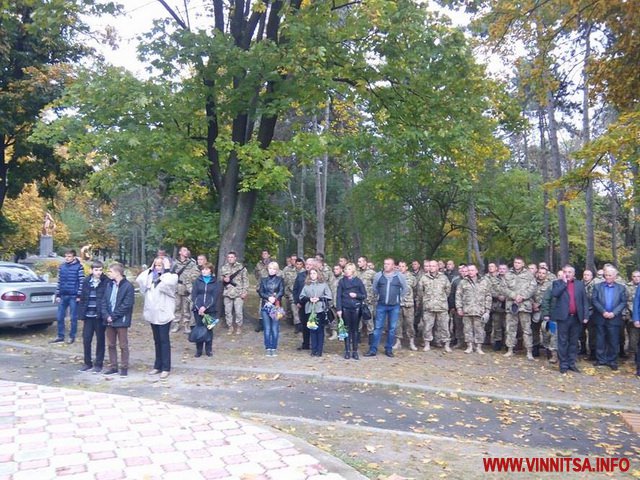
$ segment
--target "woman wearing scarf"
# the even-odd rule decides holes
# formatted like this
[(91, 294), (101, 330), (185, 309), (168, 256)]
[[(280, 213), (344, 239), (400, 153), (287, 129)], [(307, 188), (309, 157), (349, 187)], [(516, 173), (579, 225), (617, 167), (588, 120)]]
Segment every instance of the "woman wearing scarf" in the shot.
[(152, 329), (155, 348), (155, 360), (153, 369), (148, 373), (151, 375), (160, 374), (161, 379), (167, 378), (171, 369), (171, 358), (170, 333), (171, 323), (174, 317), (176, 288), (178, 283), (178, 275), (165, 269), (163, 258), (159, 257), (154, 260), (151, 268), (142, 272), (136, 279), (141, 292), (144, 296), (144, 302), (143, 319), (150, 323)]
[[(304, 306), (304, 315), (308, 318), (307, 326), (310, 330), (311, 356), (322, 356), (324, 343), (324, 331), (327, 324), (327, 311), (332, 298), (331, 291), (328, 285), (324, 280), (322, 273), (315, 268), (311, 268), (308, 272), (303, 289), (300, 294), (300, 301)], [(316, 317), (315, 328), (313, 328), (309, 325), (309, 321), (315, 312)]]
[[(214, 268), (212, 264), (207, 262), (202, 267), (200, 276), (194, 281), (191, 295), (192, 305), (196, 326), (198, 328), (205, 326), (203, 321), (204, 315), (210, 315), (217, 318), (221, 295), (221, 285), (213, 274)], [(205, 340), (196, 342), (196, 352), (195, 357), (201, 357), (204, 349), (206, 356), (212, 356), (212, 347), (213, 333), (211, 329), (207, 328)]]

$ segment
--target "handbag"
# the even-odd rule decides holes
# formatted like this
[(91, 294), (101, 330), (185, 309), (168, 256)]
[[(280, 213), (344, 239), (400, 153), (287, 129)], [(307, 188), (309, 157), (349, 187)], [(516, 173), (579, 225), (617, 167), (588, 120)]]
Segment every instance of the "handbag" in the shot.
[(194, 326), (189, 334), (188, 341), (192, 343), (200, 343), (208, 341), (209, 332), (206, 326), (202, 324), (198, 325)]
[(361, 306), (361, 313), (362, 319), (366, 321), (372, 319), (372, 315), (371, 311), (369, 307), (365, 302)]

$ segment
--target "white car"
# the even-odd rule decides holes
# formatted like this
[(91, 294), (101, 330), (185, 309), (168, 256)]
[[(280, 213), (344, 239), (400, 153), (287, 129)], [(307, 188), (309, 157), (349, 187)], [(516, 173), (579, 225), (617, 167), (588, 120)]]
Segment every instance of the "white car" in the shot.
[(57, 316), (57, 305), (55, 301), (56, 284), (48, 283), (25, 265), (7, 262), (0, 262), (0, 327), (31, 327), (35, 329), (44, 329), (53, 323)]

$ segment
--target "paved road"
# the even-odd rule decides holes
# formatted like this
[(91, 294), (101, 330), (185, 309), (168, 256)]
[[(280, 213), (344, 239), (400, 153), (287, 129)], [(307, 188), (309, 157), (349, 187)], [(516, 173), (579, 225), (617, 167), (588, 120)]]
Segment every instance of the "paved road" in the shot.
[(637, 454), (638, 437), (628, 429), (616, 412), (584, 409), (536, 402), (513, 402), (473, 396), (464, 397), (454, 393), (435, 393), (406, 388), (327, 380), (320, 375), (301, 375), (248, 372), (244, 371), (181, 367), (176, 368), (167, 382), (152, 383), (142, 370), (132, 370), (128, 379), (106, 379), (101, 375), (77, 372), (78, 364), (63, 353), (27, 353), (21, 348), (0, 348), (0, 361), (4, 367), (0, 379), (95, 390), (161, 400), (188, 406), (202, 407), (221, 413), (254, 413), (323, 421), (336, 421), (375, 428), (536, 447), (583, 456), (594, 455), (604, 456)]

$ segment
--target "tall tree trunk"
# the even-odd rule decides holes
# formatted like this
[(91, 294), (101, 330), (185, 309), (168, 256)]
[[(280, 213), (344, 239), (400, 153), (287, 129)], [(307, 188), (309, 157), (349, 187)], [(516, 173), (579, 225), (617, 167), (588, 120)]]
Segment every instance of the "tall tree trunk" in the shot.
[[(257, 199), (257, 192), (253, 190), (246, 192), (240, 192), (234, 205), (220, 203), (221, 215), (225, 210), (225, 216), (231, 216), (231, 220), (223, 230), (222, 229), (218, 256), (218, 270), (225, 262), (226, 253), (233, 250), (244, 260), (247, 235), (250, 225), (250, 221)], [(232, 209), (232, 213), (227, 212)]]
[[(543, 223), (545, 242), (545, 261), (550, 268), (553, 269), (553, 244), (550, 225), (550, 214), (548, 205), (549, 201), (548, 191), (544, 188), (543, 193), (543, 201), (544, 205), (543, 216)], [(540, 149), (541, 161), (540, 168), (542, 171), (543, 180), (545, 184), (550, 180), (548, 160), (548, 156), (545, 133), (545, 115), (541, 106), (538, 111), (538, 124), (540, 140)]]
[[(585, 195), (586, 249), (586, 263), (585, 267), (595, 272), (595, 244), (593, 198), (593, 182), (590, 176), (588, 177)], [(588, 71), (588, 67), (591, 51), (590, 35), (592, 26), (588, 23), (585, 27), (585, 50), (583, 66), (583, 92), (582, 107), (583, 111), (582, 120), (582, 147), (586, 146), (590, 140), (589, 92)]]
[[(362, 241), (359, 229), (357, 227), (352, 207), (348, 209), (346, 226), (347, 234), (351, 236), (350, 249), (351, 258), (355, 261), (358, 258), (363, 255), (362, 250)], [(354, 185), (353, 174), (347, 173), (344, 178), (344, 184), (346, 192), (351, 192)], [(345, 193), (345, 198), (349, 197), (349, 193)]]
[[(611, 229), (611, 247), (612, 261), (613, 265), (618, 266), (618, 207), (616, 185), (614, 181), (610, 179), (608, 185), (610, 193), (610, 205), (611, 217), (610, 221)], [(614, 155), (610, 155), (610, 171), (614, 170), (617, 160)]]
[[(547, 110), (548, 124), (549, 140), (554, 179), (558, 180), (562, 177), (561, 158), (559, 147), (557, 132), (557, 125), (555, 115), (555, 98), (550, 90), (547, 94)], [(567, 224), (566, 213), (564, 202), (564, 189), (558, 188), (556, 192), (558, 222), (559, 252), (560, 267), (569, 263), (569, 248)]]
[[(303, 258), (304, 254), (304, 242), (306, 231), (306, 224), (304, 216), (304, 204), (306, 168), (302, 165), (299, 180), (300, 183), (299, 198), (300, 205), (296, 205), (296, 200), (289, 185), (289, 194), (292, 207), (292, 218), (289, 219), (290, 232), (292, 236), (296, 241), (296, 250), (298, 258)], [(299, 220), (293, 217), (296, 212), (299, 212)]]
[(0, 137), (0, 213), (3, 207), (6, 196), (8, 184), (8, 165), (5, 158), (6, 152), (6, 144), (7, 138), (3, 133)]
[(484, 269), (484, 260), (479, 247), (478, 237), (477, 216), (474, 196), (472, 196), (469, 202), (468, 215), (469, 240), (471, 248), (469, 249), (472, 257), (470, 263), (476, 263), (480, 272), (483, 273)]
[(633, 225), (634, 247), (634, 265), (640, 265), (640, 195), (639, 172), (638, 164), (635, 162), (631, 162), (631, 169), (633, 176), (632, 183), (633, 181)]
[[(316, 252), (325, 253), (325, 227), (327, 187), (329, 156), (327, 150), (322, 157), (317, 158), (315, 162), (316, 166), (315, 179), (316, 207)], [(317, 121), (317, 117), (314, 116), (314, 124), (316, 132), (319, 136), (324, 130), (325, 134), (329, 132), (330, 124), (330, 98), (328, 98), (326, 104), (324, 115), (324, 127), (320, 129)]]

